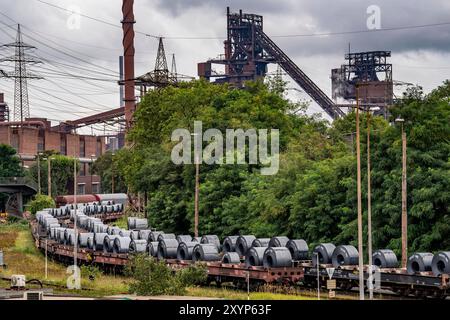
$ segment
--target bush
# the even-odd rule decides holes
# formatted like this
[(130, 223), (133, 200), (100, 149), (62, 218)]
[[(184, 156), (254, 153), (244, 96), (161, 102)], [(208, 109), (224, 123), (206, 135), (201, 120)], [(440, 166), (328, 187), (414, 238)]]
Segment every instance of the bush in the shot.
[(51, 197), (44, 195), (40, 194), (39, 196), (39, 194), (35, 196), (33, 200), (29, 202), (27, 206), (28, 206), (30, 211), (32, 214), (36, 214), (36, 212), (46, 208), (51, 208), (56, 206), (55, 202), (54, 201)]
[(204, 266), (191, 266), (176, 272), (166, 265), (164, 261), (158, 261), (150, 256), (142, 254), (139, 254), (131, 256), (125, 270), (125, 274), (133, 278), (133, 280), (129, 287), (129, 291), (138, 295), (183, 295), (186, 291), (186, 287), (195, 284), (199, 284), (205, 281), (207, 276), (206, 269)]

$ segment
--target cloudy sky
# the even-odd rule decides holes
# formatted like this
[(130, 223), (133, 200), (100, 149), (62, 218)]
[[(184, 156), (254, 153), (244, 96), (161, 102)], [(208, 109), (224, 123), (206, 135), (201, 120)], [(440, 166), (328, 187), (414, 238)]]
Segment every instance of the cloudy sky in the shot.
[[(223, 40), (226, 34), (226, 8), (264, 15), (264, 30), (324, 92), (331, 96), (330, 69), (341, 66), (350, 43), (351, 51), (392, 50), (393, 80), (419, 84), (428, 92), (450, 77), (450, 1), (446, 0), (340, 0), (266, 0), (135, 0), (136, 59), (136, 75), (153, 70), (158, 40), (145, 34), (165, 37), (165, 45), (170, 65), (170, 54), (175, 53), (179, 73), (196, 76), (197, 63), (215, 57), (223, 52)], [(19, 22), (23, 27), (24, 41), (38, 48), (31, 54), (43, 60), (43, 64), (32, 67), (31, 71), (42, 74), (46, 79), (30, 81), (30, 108), (32, 116), (46, 117), (54, 121), (74, 119), (119, 106), (118, 86), (113, 82), (117, 78), (118, 56), (122, 54), (121, 0), (45, 0), (49, 5), (37, 0), (2, 0), (0, 7), (0, 43), (13, 42), (15, 23)], [(367, 8), (372, 5), (379, 6), (381, 28), (389, 30), (373, 32), (357, 32), (367, 30)], [(72, 10), (79, 8), (80, 13), (109, 23), (103, 23), (81, 16), (79, 28), (70, 19), (70, 13), (54, 7), (49, 4)], [(0, 78), (0, 92), (4, 91), (7, 102), (13, 107), (13, 81)], [(88, 130), (110, 132), (114, 128), (98, 125)], [(290, 99), (309, 98), (292, 90)], [(10, 55), (10, 49), (4, 48), (0, 50), (0, 58)], [(14, 70), (5, 62), (1, 62), (0, 69), (7, 71)], [(318, 106), (311, 103), (310, 112), (320, 112)], [(395, 92), (400, 93), (402, 88), (398, 87)]]

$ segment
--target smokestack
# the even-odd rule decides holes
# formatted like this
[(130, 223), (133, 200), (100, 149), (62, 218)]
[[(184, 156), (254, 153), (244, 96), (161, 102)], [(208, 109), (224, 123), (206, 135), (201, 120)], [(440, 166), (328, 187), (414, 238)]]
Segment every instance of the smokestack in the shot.
[(123, 32), (124, 61), (124, 77), (125, 95), (124, 99), (125, 109), (126, 131), (130, 130), (133, 113), (135, 109), (134, 78), (135, 78), (134, 71), (134, 56), (135, 52), (134, 43), (134, 23), (135, 23), (133, 10), (134, 0), (123, 0), (122, 10), (123, 16), (122, 24)]
[[(124, 60), (123, 56), (119, 56), (119, 68), (120, 82), (123, 83), (124, 77)], [(122, 107), (124, 106), (124, 85), (120, 85), (120, 101), (119, 106)]]

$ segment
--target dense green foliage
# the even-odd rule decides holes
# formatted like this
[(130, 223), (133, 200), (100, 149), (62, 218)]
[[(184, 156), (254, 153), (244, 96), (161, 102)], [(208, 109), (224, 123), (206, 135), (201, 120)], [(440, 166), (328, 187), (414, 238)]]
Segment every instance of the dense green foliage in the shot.
[(197, 284), (203, 283), (207, 277), (206, 268), (201, 265), (193, 265), (175, 272), (162, 261), (158, 261), (150, 256), (142, 254), (132, 255), (125, 269), (126, 274), (134, 280), (129, 286), (129, 291), (138, 295), (181, 295), (185, 293), (186, 287)]
[(119, 170), (115, 169), (117, 166), (112, 152), (109, 151), (97, 158), (92, 167), (92, 172), (100, 176), (101, 180), (102, 189), (102, 193), (112, 193), (112, 184), (114, 178), (114, 192), (117, 193), (122, 192), (126, 193), (127, 189)]
[[(62, 155), (53, 151), (47, 151), (40, 155), (40, 167), (41, 189), (41, 194), (48, 194), (48, 161), (51, 161), (51, 185), (52, 197), (59, 195), (64, 195), (68, 193), (68, 187), (73, 185), (73, 175), (74, 159), (70, 157)], [(37, 184), (38, 182), (38, 169), (37, 162), (34, 162), (29, 169), (29, 174)], [(79, 163), (77, 165), (77, 172), (80, 168)]]
[(37, 214), (35, 213), (46, 208), (52, 208), (56, 207), (55, 201), (50, 197), (46, 195), (38, 194), (27, 204), (28, 210), (33, 214)]
[[(203, 129), (216, 128), (224, 132), (226, 128), (278, 128), (280, 132), (280, 170), (275, 176), (261, 176), (258, 165), (200, 165), (200, 233), (226, 235), (251, 233), (260, 236), (286, 235), (295, 238), (302, 238), (311, 244), (329, 240), (338, 244), (355, 243), (357, 233), (356, 224), (356, 191), (355, 114), (351, 113), (329, 125), (318, 117), (306, 116), (302, 107), (283, 98), (282, 90), (259, 83), (249, 83), (245, 90), (232, 89), (224, 85), (213, 85), (198, 80), (184, 85), (148, 92), (135, 115), (135, 126), (128, 136), (132, 146), (117, 153), (117, 167), (131, 191), (148, 192), (149, 197), (148, 214), (152, 227), (169, 232), (184, 233), (193, 231), (195, 165), (176, 165), (171, 162), (170, 153), (174, 143), (170, 141), (172, 131), (177, 128), (186, 128), (192, 132), (194, 120), (203, 120)], [(448, 207), (450, 196), (450, 114), (449, 99), (450, 85), (448, 81), (429, 95), (423, 95), (419, 87), (408, 90), (402, 102), (391, 108), (392, 119), (388, 122), (381, 117), (371, 117), (372, 204), (374, 248), (390, 247), (399, 253), (400, 245), (401, 181), (401, 127), (392, 120), (398, 117), (404, 118), (408, 144), (408, 201), (410, 250), (427, 250), (450, 249), (450, 221)], [(365, 211), (367, 201), (366, 154), (367, 117), (361, 114), (361, 133), (363, 205)]]

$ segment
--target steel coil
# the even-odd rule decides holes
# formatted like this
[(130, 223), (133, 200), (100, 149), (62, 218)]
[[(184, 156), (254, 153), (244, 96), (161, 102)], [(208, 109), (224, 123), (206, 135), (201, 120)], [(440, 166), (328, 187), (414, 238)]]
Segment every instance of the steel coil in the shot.
[(332, 262), (332, 256), (334, 251), (336, 247), (334, 244), (330, 243), (321, 243), (315, 247), (312, 253), (312, 266), (315, 267), (317, 266), (317, 260), (319, 260), (319, 264), (331, 264)]
[(131, 231), (127, 230), (120, 230), (119, 235), (122, 237), (127, 237), (131, 239)]
[(80, 233), (78, 237), (78, 245), (81, 247), (88, 247), (88, 239), (89, 237), (93, 237), (93, 233)]
[(407, 270), (408, 274), (414, 274), (427, 271), (431, 271), (432, 270), (432, 266), (433, 254), (428, 252), (424, 252), (426, 253), (415, 253), (411, 256), (408, 258), (407, 265)]
[(148, 242), (146, 251), (147, 251), (149, 255), (153, 257), (157, 257), (158, 247), (159, 242)]
[(188, 242), (180, 242), (177, 249), (177, 259), (180, 260), (192, 260), (193, 248), (199, 243), (191, 241), (190, 241)]
[(290, 252), (288, 248), (284, 247), (269, 247), (264, 251), (263, 264), (264, 268), (273, 268), (288, 267), (292, 266), (292, 257)]
[(234, 252), (226, 252), (222, 258), (222, 263), (225, 264), (239, 264), (240, 262), (240, 258), (238, 253)]
[(137, 240), (131, 240), (129, 247), (129, 253), (131, 254), (138, 253), (142, 253), (146, 251), (147, 243), (147, 241), (145, 240), (141, 240), (135, 239)]
[(359, 259), (359, 255), (357, 250), (354, 246), (348, 245), (341, 245), (337, 247), (336, 247), (333, 253), (332, 258), (332, 263), (335, 268), (346, 265), (358, 265)]
[(293, 259), (297, 261), (308, 260), (309, 256), (309, 250), (308, 245), (305, 240), (301, 239), (296, 239), (298, 240), (289, 240), (286, 245), (286, 246), (289, 250)]
[(121, 237), (118, 235), (106, 235), (103, 242), (103, 251), (106, 252), (114, 252), (114, 241), (117, 237)]
[(139, 238), (139, 231), (137, 230), (133, 230), (129, 231), (130, 233), (130, 238), (133, 240), (138, 240)]
[(241, 256), (245, 256), (248, 250), (252, 245), (253, 241), (257, 238), (253, 235), (245, 235), (243, 236), (239, 236), (237, 240), (236, 239), (236, 244), (235, 251)]
[(236, 242), (239, 236), (227, 236), (224, 240), (222, 245), (224, 253), (231, 252), (235, 252), (236, 244)]
[(214, 244), (219, 252), (221, 251), (221, 243), (219, 237), (216, 235), (204, 235), (206, 236), (202, 236), (200, 243), (203, 244)]
[(93, 248), (94, 250), (94, 236), (90, 236), (92, 237), (88, 237), (87, 242), (87, 248), (92, 250)]
[(163, 239), (158, 242), (158, 246), (157, 255), (158, 259), (173, 259), (177, 258), (178, 241), (175, 239)]
[(382, 249), (375, 251), (372, 256), (372, 264), (380, 268), (394, 268), (398, 267), (398, 262), (397, 258), (395, 254), (392, 250), (388, 249)]
[(93, 243), (93, 249), (96, 250), (103, 250), (103, 246), (105, 237), (109, 235), (106, 233), (96, 233), (94, 234)]
[(447, 252), (440, 252), (435, 254), (432, 260), (432, 270), (434, 275), (438, 276), (444, 274), (450, 274), (450, 251), (445, 251)]
[(132, 240), (128, 237), (125, 237), (119, 236), (114, 239), (113, 252), (116, 253), (128, 253), (131, 241)]
[(199, 243), (201, 244), (196, 244), (193, 250), (192, 259), (194, 262), (203, 261), (218, 261), (220, 260), (219, 253), (217, 248), (217, 244), (203, 244)]
[(159, 235), (165, 232), (159, 231), (153, 231), (150, 233), (150, 237), (149, 241), (152, 242), (157, 242), (158, 240)]
[(269, 246), (270, 238), (258, 238), (253, 241), (251, 246), (254, 247), (267, 247)]
[(138, 233), (138, 239), (143, 240), (150, 241), (149, 237), (151, 232), (151, 230), (139, 230)]
[(176, 235), (172, 233), (162, 233), (158, 235), (157, 241), (166, 240), (171, 239), (176, 240)]
[(270, 241), (268, 246), (271, 247), (286, 247), (287, 244), (289, 240), (289, 238), (285, 236), (274, 236), (276, 237), (272, 237)]
[(268, 247), (251, 247), (247, 252), (245, 258), (245, 263), (246, 267), (255, 266), (262, 266), (263, 264), (264, 254), (267, 248)]
[(178, 235), (176, 238), (179, 243), (184, 242), (192, 242), (193, 240), (191, 235)]

